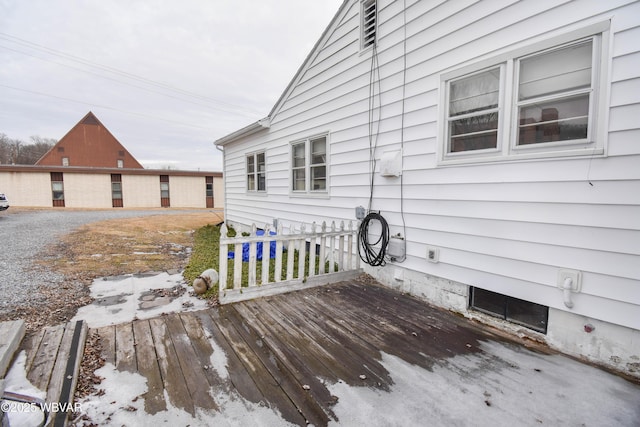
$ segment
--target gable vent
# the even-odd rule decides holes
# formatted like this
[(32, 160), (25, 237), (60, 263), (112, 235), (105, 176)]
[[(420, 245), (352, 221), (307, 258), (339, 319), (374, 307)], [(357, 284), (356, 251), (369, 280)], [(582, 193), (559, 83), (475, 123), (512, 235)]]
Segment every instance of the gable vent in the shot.
[(99, 124), (97, 118), (91, 113), (87, 115), (82, 122), (83, 125), (97, 125)]
[(376, 27), (377, 9), (376, 0), (365, 0), (361, 3), (362, 29), (362, 49), (375, 45), (376, 39)]

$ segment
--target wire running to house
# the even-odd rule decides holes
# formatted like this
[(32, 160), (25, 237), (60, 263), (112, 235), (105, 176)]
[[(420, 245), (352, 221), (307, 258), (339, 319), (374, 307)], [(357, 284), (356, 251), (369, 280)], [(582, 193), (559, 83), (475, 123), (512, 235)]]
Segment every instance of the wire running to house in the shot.
[[(407, 8), (406, 4), (406, 0), (403, 0), (403, 32), (403, 72), (402, 95), (401, 126), (401, 139), (400, 137), (401, 152), (404, 153), (404, 147), (405, 137), (404, 133), (405, 123), (405, 112), (406, 90), (407, 60), (407, 41), (406, 18), (406, 12)], [(407, 238), (406, 223), (404, 209), (404, 174), (400, 174), (400, 212), (401, 216), (403, 233), (404, 237), (402, 241), (404, 248), (402, 257), (394, 259), (395, 262), (403, 262), (406, 260), (407, 246)]]
[(7, 88), (13, 90), (20, 91), (46, 97), (90, 106), (115, 111), (126, 114), (133, 115), (150, 119), (162, 121), (175, 124), (185, 127), (208, 130), (211, 129), (207, 127), (189, 124), (182, 122), (151, 115), (125, 110), (120, 109), (106, 105), (92, 103), (69, 98), (21, 88), (0, 84), (1, 87)]
[[(381, 94), (379, 72), (378, 55), (375, 43), (372, 48), (372, 52), (370, 74), (369, 85), (368, 126), (369, 148), (369, 162), (370, 184), (370, 190), (368, 208), (369, 212), (372, 208), (376, 162), (375, 153), (377, 148), (379, 129), (380, 131), (380, 120), (381, 116), (380, 111), (381, 103), (380, 98)], [(378, 87), (378, 113), (377, 120), (374, 119), (376, 91), (376, 83)], [(375, 133), (374, 131), (375, 124)]]
[[(387, 221), (379, 213), (371, 212), (363, 219), (358, 231), (358, 253), (362, 261), (372, 266), (382, 266), (386, 264), (385, 258), (389, 240), (389, 227)], [(370, 228), (379, 222), (379, 236)], [(370, 236), (378, 236), (374, 242), (370, 241)]]

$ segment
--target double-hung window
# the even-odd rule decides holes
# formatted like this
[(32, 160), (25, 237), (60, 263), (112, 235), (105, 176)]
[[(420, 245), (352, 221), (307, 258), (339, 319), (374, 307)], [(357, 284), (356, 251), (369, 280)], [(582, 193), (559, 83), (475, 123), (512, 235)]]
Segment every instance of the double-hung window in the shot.
[(327, 135), (322, 135), (291, 143), (291, 190), (295, 193), (327, 193)]
[(265, 152), (256, 152), (258, 153), (253, 153), (246, 156), (246, 166), (247, 186), (247, 190), (253, 192), (257, 191), (262, 192), (266, 191), (266, 169)]
[(550, 41), (543, 46), (519, 49), (511, 54), (502, 54), (495, 62), (485, 61), (478, 67), (471, 66), (447, 73), (442, 78), (442, 93), (443, 113), (441, 131), (442, 140), (440, 162), (445, 163), (510, 160), (521, 158), (602, 154), (604, 150), (603, 136), (597, 136), (598, 125), (602, 129), (600, 93), (603, 80), (604, 39), (608, 31), (601, 32), (553, 45)]

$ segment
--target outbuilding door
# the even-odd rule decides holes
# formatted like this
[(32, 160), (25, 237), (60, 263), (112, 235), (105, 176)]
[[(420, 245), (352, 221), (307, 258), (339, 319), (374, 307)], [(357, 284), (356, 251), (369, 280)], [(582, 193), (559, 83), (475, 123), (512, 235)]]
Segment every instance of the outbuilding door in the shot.
[(205, 176), (206, 182), (206, 208), (213, 208), (214, 206), (214, 199), (213, 180), (213, 176), (207, 176), (206, 178)]
[(169, 182), (169, 176), (167, 175), (161, 175), (160, 178), (160, 185), (161, 207), (170, 207), (170, 203)]

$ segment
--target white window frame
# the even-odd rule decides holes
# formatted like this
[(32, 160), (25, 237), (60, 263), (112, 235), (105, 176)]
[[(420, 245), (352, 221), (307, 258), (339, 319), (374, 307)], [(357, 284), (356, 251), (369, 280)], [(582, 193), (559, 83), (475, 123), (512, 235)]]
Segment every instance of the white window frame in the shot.
[[(360, 50), (365, 51), (371, 49), (377, 45), (378, 29), (378, 7), (377, 0), (360, 0)], [(365, 33), (367, 26), (372, 23), (374, 28), (368, 33), (372, 35), (373, 40), (367, 40), (367, 33)], [(373, 16), (367, 16), (365, 12), (373, 4), (374, 7)]]
[[(245, 168), (246, 190), (249, 193), (266, 193), (266, 151), (262, 150), (247, 154), (245, 157)], [(261, 155), (264, 157), (264, 170), (260, 172), (258, 165), (258, 156)], [(252, 172), (249, 172), (248, 167), (248, 160), (249, 158), (253, 159), (254, 169)], [(260, 175), (263, 175), (264, 188), (260, 190)], [(249, 176), (251, 175), (253, 178), (254, 188), (250, 188)]]
[[(520, 47), (473, 64), (466, 64), (459, 68), (441, 73), (440, 104), (438, 159), (438, 165), (507, 161), (560, 157), (606, 155), (606, 136), (607, 108), (606, 98), (607, 74), (609, 62), (609, 35), (610, 21), (605, 21), (577, 30), (565, 33), (534, 44)], [(546, 142), (518, 146), (518, 79), (519, 61), (526, 58), (583, 42), (592, 39), (592, 81), (589, 93), (589, 113), (586, 139)], [(450, 152), (449, 119), (449, 90), (451, 82), (497, 67), (501, 69), (500, 91), (498, 112), (499, 116), (497, 147), (490, 149)]]
[[(329, 149), (330, 145), (328, 133), (322, 133), (310, 137), (298, 140), (292, 141), (289, 148), (289, 160), (290, 164), (289, 171), (289, 188), (291, 196), (328, 196), (330, 184), (329, 181)], [(311, 159), (313, 158), (312, 147), (312, 142), (322, 138), (325, 139), (324, 163), (318, 163), (312, 164)], [(316, 167), (325, 167), (325, 188), (317, 190), (312, 189), (312, 169)], [(301, 144), (304, 145), (304, 165), (295, 168), (293, 160), (294, 147)], [(304, 170), (305, 178), (304, 190), (298, 190), (294, 189), (294, 169)]]

